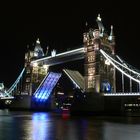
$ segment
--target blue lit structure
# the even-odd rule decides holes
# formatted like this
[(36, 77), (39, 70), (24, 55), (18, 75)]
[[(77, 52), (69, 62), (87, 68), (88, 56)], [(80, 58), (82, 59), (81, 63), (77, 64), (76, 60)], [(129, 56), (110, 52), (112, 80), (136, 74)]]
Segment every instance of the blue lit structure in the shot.
[(101, 84), (101, 91), (105, 93), (110, 93), (111, 91), (111, 86), (109, 82), (107, 81), (103, 81)]
[(52, 91), (57, 83), (61, 76), (61, 73), (58, 73), (50, 72), (44, 79), (40, 86), (39, 87), (34, 94), (34, 96), (37, 102), (38, 101), (46, 101), (49, 97)]

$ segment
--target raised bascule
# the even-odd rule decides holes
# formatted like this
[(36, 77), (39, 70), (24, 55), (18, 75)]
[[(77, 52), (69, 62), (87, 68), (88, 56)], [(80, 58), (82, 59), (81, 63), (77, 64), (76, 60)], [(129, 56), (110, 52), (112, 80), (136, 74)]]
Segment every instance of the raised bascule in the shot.
[(21, 73), (17, 79), (11, 87), (7, 90), (7, 94), (14, 98), (10, 106), (11, 109), (34, 109), (53, 110), (57, 109), (69, 108), (72, 113), (98, 113), (115, 113), (134, 112), (138, 112), (140, 109), (140, 72), (120, 58), (119, 56), (115, 54), (115, 37), (113, 31), (113, 26), (111, 25), (110, 35), (108, 35), (101, 18), (99, 14), (96, 20), (98, 27), (96, 30), (91, 28), (84, 33), (83, 34), (83, 45), (79, 46), (79, 48), (60, 53), (53, 49), (50, 56), (48, 54), (48, 46), (45, 54), (38, 38), (35, 46), (33, 51), (31, 51), (28, 46), (28, 51), (25, 55), (25, 66)]

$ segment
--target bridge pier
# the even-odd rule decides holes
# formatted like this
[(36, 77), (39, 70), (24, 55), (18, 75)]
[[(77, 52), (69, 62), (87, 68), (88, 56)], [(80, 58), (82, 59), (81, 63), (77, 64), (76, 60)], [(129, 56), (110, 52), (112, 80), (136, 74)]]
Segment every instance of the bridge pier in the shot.
[(47, 111), (54, 110), (55, 108), (54, 102), (54, 98), (52, 95), (47, 101), (43, 102), (36, 102), (33, 96), (27, 95), (17, 95), (11, 103), (8, 108), (11, 110), (27, 110), (42, 111)]
[(71, 114), (76, 115), (112, 115), (135, 116), (140, 116), (140, 98), (139, 94), (138, 96), (104, 96), (100, 94), (94, 93), (90, 92), (92, 93), (85, 93), (82, 95), (79, 94), (75, 96), (73, 104), (71, 108)]
[(31, 108), (31, 96), (29, 95), (16, 95), (13, 101), (9, 107), (10, 110), (30, 110)]

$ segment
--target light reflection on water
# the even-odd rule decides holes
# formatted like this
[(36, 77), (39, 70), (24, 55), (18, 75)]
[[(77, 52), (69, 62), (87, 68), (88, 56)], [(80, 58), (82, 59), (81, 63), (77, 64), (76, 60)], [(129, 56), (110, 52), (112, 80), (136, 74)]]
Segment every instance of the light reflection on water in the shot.
[(63, 118), (63, 117), (56, 114), (44, 112), (11, 112), (7, 110), (0, 110), (0, 140), (139, 140), (140, 138), (140, 117), (100, 117), (95, 116), (93, 117), (75, 117)]
[(31, 131), (32, 139), (35, 140), (39, 140), (37, 139), (44, 140), (49, 140), (50, 138), (50, 134), (51, 134), (50, 130), (52, 129), (51, 126), (51, 118), (49, 118), (50, 116), (46, 113), (34, 113), (32, 116), (32, 125), (31, 125), (32, 127)]

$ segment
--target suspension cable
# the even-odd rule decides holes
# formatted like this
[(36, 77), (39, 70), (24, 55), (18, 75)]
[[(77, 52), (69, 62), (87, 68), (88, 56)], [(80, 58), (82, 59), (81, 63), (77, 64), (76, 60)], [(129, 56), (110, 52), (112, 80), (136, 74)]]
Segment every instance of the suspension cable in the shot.
[(7, 93), (11, 93), (15, 88), (19, 82), (21, 78), (22, 77), (25, 70), (25, 69), (24, 67), (20, 74), (16, 80), (12, 85), (7, 91)]
[[(121, 66), (127, 69), (127, 70), (129, 70), (129, 68), (126, 67), (127, 67), (116, 61), (117, 61), (110, 57), (109, 55), (107, 55), (102, 49), (100, 49), (101, 54), (118, 70), (128, 77), (133, 80), (136, 81), (137, 83), (140, 83), (140, 80), (137, 79), (128, 74), (120, 68), (118, 67)], [(133, 72), (133, 70), (130, 69), (130, 71), (132, 71), (135, 75), (137, 72), (135, 72), (135, 71)], [(119, 66), (116, 65), (115, 63), (117, 63)], [(139, 73), (138, 74), (140, 75)], [(115, 61), (113, 62), (113, 61)], [(114, 63), (114, 62), (116, 62)], [(135, 73), (134, 72), (135, 72)]]

